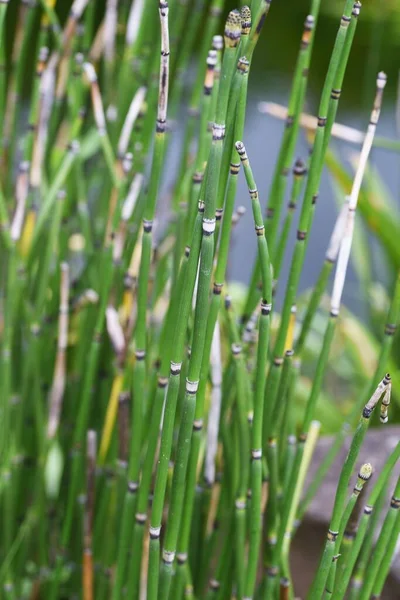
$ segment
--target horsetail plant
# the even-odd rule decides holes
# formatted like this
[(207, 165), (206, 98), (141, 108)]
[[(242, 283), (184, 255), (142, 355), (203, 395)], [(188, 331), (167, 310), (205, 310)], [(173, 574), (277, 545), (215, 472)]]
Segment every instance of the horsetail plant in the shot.
[(265, 235), (265, 231), (257, 188), (243, 142), (237, 141), (236, 146), (244, 171), (252, 203), (253, 215), (258, 244), (258, 249), (262, 280), (262, 296), (257, 357), (257, 378), (255, 384), (255, 389), (253, 409), (251, 462), (251, 520), (250, 547), (244, 597), (251, 598), (254, 592), (257, 564), (261, 534), (261, 517), (260, 513), (262, 478), (262, 431), (264, 400), (265, 378), (270, 329), (270, 315), (272, 308), (272, 273), (268, 247)]
[[(202, 234), (199, 267), (199, 273), (192, 345), (186, 382), (186, 389), (181, 423), (179, 431), (177, 455), (171, 492), (170, 519), (167, 528), (163, 551), (160, 585), (160, 598), (167, 599), (172, 573), (172, 564), (175, 557), (180, 515), (183, 503), (183, 490), (190, 447), (190, 435), (193, 425), (197, 392), (199, 383), (202, 357), (204, 350), (206, 327), (208, 312), (208, 298), (214, 248), (215, 214), (215, 200), (214, 191), (219, 175), (225, 131), (225, 118), (229, 95), (229, 90), (233, 73), (236, 50), (241, 34), (240, 13), (231, 12), (227, 20), (224, 39), (225, 49), (221, 71), (221, 80), (216, 110), (216, 120), (213, 126), (213, 137), (205, 177), (204, 201), (200, 196), (199, 202), (204, 206), (204, 215), (202, 219)], [(150, 562), (155, 553), (151, 549)], [(151, 519), (153, 524), (154, 505)], [(149, 589), (153, 590), (153, 583)]]
[[(138, 424), (138, 436), (131, 436), (131, 443), (128, 470), (128, 487), (124, 502), (124, 510), (121, 525), (121, 536), (119, 553), (120, 559), (117, 574), (117, 583), (114, 590), (115, 598), (121, 593), (130, 542), (129, 538), (134, 516), (134, 500), (139, 484), (140, 456), (141, 442), (140, 434), (143, 420), (143, 395), (145, 380), (146, 337), (146, 319), (148, 284), (152, 246), (152, 233), (154, 216), (163, 161), (168, 99), (169, 73), (169, 35), (168, 16), (169, 8), (167, 2), (160, 2), (159, 8), (161, 31), (161, 50), (159, 92), (153, 162), (153, 168), (154, 174), (148, 192), (143, 217), (143, 229), (142, 246), (137, 293), (138, 312), (135, 339), (135, 364), (132, 385), (132, 391), (134, 400), (132, 416)], [(128, 378), (127, 386), (131, 386)]]
[[(345, 529), (357, 503), (359, 501), (359, 497), (364, 488), (364, 485), (368, 482), (372, 475), (373, 470), (371, 463), (364, 463), (359, 471), (356, 484), (343, 512), (342, 518), (337, 539), (337, 548), (340, 549), (342, 545)], [(335, 581), (337, 564), (340, 557), (339, 555), (334, 555), (325, 590), (325, 598), (332, 598)]]
[[(307, 404), (293, 472), (293, 479), (295, 479), (297, 470), (296, 465), (300, 464), (302, 447), (307, 436), (307, 430), (312, 419), (316, 404), (322, 385), (322, 379), (327, 363), (340, 309), (340, 304), (348, 262), (352, 236), (352, 227), (366, 161), (370, 150), (377, 121), (379, 117), (382, 94), (386, 79), (383, 74), (379, 74), (377, 82), (377, 91), (369, 127), (370, 135), (366, 136), (351, 193), (349, 200), (345, 205), (347, 213), (345, 223), (342, 214), (339, 215), (337, 228), (333, 235), (333, 243), (336, 244), (337, 236), (340, 240), (338, 261), (336, 274), (333, 286), (330, 315), (324, 336), (321, 352), (310, 395)], [(281, 526), (283, 530), (285, 521), (284, 517)], [(331, 243), (331, 253), (335, 253), (332, 249)], [(293, 481), (292, 487), (295, 485)], [(281, 539), (283, 535), (281, 531)]]
[[(313, 5), (311, 14), (306, 18), (290, 96), (288, 103), (288, 116), (285, 124), (285, 128), (270, 190), (266, 222), (270, 247), (275, 253), (275, 243), (282, 205), (286, 188), (288, 176), (293, 159), (299, 128), (299, 120), (302, 110), (307, 86), (308, 70), (311, 58), (314, 23), (317, 18), (319, 9), (319, 0), (317, 0)], [(256, 264), (250, 286), (249, 295), (246, 305), (244, 319), (253, 309), (253, 302), (250, 296), (258, 282), (260, 275), (258, 261)]]
[(268, 376), (266, 391), (266, 398), (269, 406), (265, 413), (264, 433), (267, 433), (267, 416), (269, 420), (274, 407), (283, 360), (282, 358), (292, 306), (294, 305), (301, 269), (304, 262), (306, 247), (306, 240), (313, 220), (314, 206), (317, 200), (319, 183), (322, 172), (325, 154), (324, 149), (326, 142), (330, 139), (331, 129), (327, 127), (329, 112), (329, 99), (335, 74), (340, 65), (347, 62), (348, 54), (343, 52), (348, 28), (351, 20), (350, 16), (352, 5), (348, 0), (345, 5), (344, 10), (327, 73), (319, 105), (319, 125), (316, 132), (300, 217), (295, 249), (294, 250), (281, 318), (281, 322), (274, 350), (274, 360)]
[[(339, 212), (320, 274), (302, 316), (298, 288), (325, 160), (336, 119), (338, 101), (356, 31), (361, 4), (347, 0), (325, 78), (310, 161), (295, 160), (321, 0), (312, 0), (304, 24), (288, 105), (288, 117), (271, 182), (264, 182), (252, 168), (246, 151), (253, 61), (266, 20), (275, 19), (272, 0), (254, 0), (229, 12), (224, 0), (158, 2), (138, 0), (76, 0), (69, 2), (0, 1), (0, 109), (2, 136), (0, 147), (0, 407), (0, 508), (3, 526), (0, 541), (0, 595), (8, 600), (46, 598), (181, 600), (185, 598), (216, 600), (287, 599), (298, 594), (298, 575), (291, 565), (293, 537), (333, 460), (362, 409), (340, 476), (325, 547), (307, 598), (380, 598), (392, 563), (399, 532), (398, 483), (381, 528), (379, 522), (392, 476), (399, 464), (399, 443), (378, 472), (371, 492), (364, 490), (372, 468), (366, 463), (355, 473), (358, 456), (379, 401), (381, 422), (387, 423), (392, 384), (389, 375), (396, 358), (395, 334), (400, 312), (400, 278), (396, 282), (371, 379), (359, 374), (351, 380), (352, 407), (309, 487), (305, 482), (318, 440), (327, 425), (325, 391), (331, 388), (329, 356), (337, 343), (338, 317), (352, 245), (354, 215), (377, 124), (386, 77), (380, 73), (374, 108), (366, 136), (358, 134), (361, 153), (352, 189)], [(237, 203), (241, 168), (249, 191), (257, 243), (257, 257), (245, 264), (252, 281), (241, 297), (230, 278), (232, 240), (241, 244), (239, 222), (246, 209)], [(300, 398), (311, 371), (308, 344), (329, 278), (336, 264), (330, 313), (322, 340), (314, 355), (315, 369), (304, 406)], [(297, 204), (301, 211), (288, 281), (282, 279)], [(274, 297), (278, 284), (285, 291), (282, 311)], [(281, 228), (282, 210), (287, 195), (289, 204)], [(257, 190), (269, 187), (267, 203)], [(352, 369), (348, 352), (340, 360)], [(227, 15), (223, 37), (219, 21)], [(355, 479), (353, 494), (347, 487)]]

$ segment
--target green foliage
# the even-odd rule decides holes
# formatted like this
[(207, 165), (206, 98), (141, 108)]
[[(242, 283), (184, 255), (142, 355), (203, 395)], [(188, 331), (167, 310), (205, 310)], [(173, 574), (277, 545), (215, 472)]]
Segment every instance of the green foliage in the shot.
[[(297, 582), (289, 567), (291, 538), (349, 431), (355, 430), (340, 476), (326, 544), (308, 599), (338, 597), (346, 592), (353, 574), (363, 597), (382, 593), (399, 532), (397, 485), (374, 551), (380, 560), (374, 564), (371, 549), (376, 523), (366, 508), (352, 545), (345, 534), (372, 468), (365, 464), (355, 478), (359, 452), (375, 411), (386, 424), (391, 397), (399, 405), (398, 339), (394, 339), (400, 311), (400, 258), (397, 240), (400, 224), (387, 190), (367, 161), (377, 127), (386, 77), (379, 73), (373, 111), (353, 179), (330, 150), (330, 138), (361, 6), (346, 0), (322, 90), (318, 126), (308, 167), (295, 156), (320, 3), (313, 0), (303, 30), (289, 101), (289, 112), (268, 200), (261, 198), (245, 147), (248, 79), (260, 34), (269, 24), (270, 1), (258, 0), (228, 13), (222, 38), (223, 0), (159, 1), (112, 1), (76, 0), (72, 3), (39, 2), (0, 2), (0, 247), (0, 509), (3, 521), (0, 542), (0, 596), (8, 600), (40, 598), (129, 599), (167, 600), (294, 597)], [(300, 276), (307, 267), (307, 247), (325, 162), (333, 175), (338, 200), (351, 195), (341, 210), (313, 292), (299, 295)], [(238, 176), (242, 168), (248, 186), (258, 252), (249, 289), (229, 281), (227, 274), (233, 230), (243, 211), (235, 207)], [(372, 328), (340, 304), (351, 250), (370, 307)], [(370, 241), (353, 217), (356, 209), (379, 243), (388, 276), (388, 289), (379, 289), (365, 254)], [(305, 479), (320, 432), (336, 436), (308, 491)], [(368, 500), (383, 509), (382, 495), (400, 454), (397, 447), (383, 468)], [(287, 282), (280, 280), (296, 206), (301, 212)], [(175, 144), (174, 120), (183, 125), (183, 142)], [(285, 294), (279, 311), (274, 295), (278, 281)], [(172, 187), (166, 190), (170, 163), (177, 167)], [(282, 226), (281, 219), (291, 177), (290, 204)], [(26, 96), (26, 112), (16, 99)], [(356, 482), (350, 497), (347, 489), (354, 478)], [(333, 270), (333, 293), (327, 291)]]

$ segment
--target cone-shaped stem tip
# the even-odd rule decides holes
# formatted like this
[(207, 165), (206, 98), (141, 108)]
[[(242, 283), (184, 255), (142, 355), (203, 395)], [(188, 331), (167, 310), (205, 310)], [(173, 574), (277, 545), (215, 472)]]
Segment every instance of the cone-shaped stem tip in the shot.
[(361, 466), (358, 476), (361, 479), (365, 481), (369, 480), (372, 475), (373, 471), (373, 467), (370, 463), (366, 463)]
[(246, 150), (244, 145), (242, 141), (238, 141), (235, 143), (235, 147), (238, 153), (241, 157), (245, 155), (246, 154)]
[(252, 23), (252, 20), (251, 11), (249, 7), (250, 6), (244, 5), (241, 10), (241, 34), (244, 35), (249, 35)]
[(235, 9), (229, 13), (225, 26), (224, 37), (225, 46), (228, 48), (233, 48), (237, 47), (240, 39), (241, 33), (241, 16), (239, 11)]

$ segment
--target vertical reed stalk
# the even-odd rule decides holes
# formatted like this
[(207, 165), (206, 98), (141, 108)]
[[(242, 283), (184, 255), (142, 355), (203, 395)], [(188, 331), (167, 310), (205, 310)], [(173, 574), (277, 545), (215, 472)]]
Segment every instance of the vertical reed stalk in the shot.
[(168, 18), (169, 8), (167, 2), (160, 2), (159, 7), (161, 34), (161, 50), (158, 105), (151, 180), (147, 196), (143, 217), (142, 249), (139, 269), (136, 328), (135, 335), (135, 361), (132, 392), (133, 396), (132, 421), (135, 425), (136, 435), (131, 436), (131, 442), (128, 472), (128, 489), (125, 497), (123, 514), (121, 522), (121, 539), (119, 545), (117, 571), (116, 579), (113, 590), (113, 598), (119, 598), (124, 581), (134, 515), (134, 508), (139, 481), (141, 442), (141, 437), (143, 422), (146, 357), (146, 320), (150, 266), (152, 247), (152, 231), (164, 156), (167, 109), (168, 103), (169, 69), (169, 31)]
[(84, 532), (83, 573), (83, 600), (93, 600), (94, 596), (94, 582), (92, 538), (95, 503), (95, 469), (97, 449), (96, 438), (96, 431), (90, 430), (87, 435), (87, 456), (86, 479), (86, 492), (85, 507)]
[(206, 326), (209, 309), (209, 292), (214, 250), (215, 214), (215, 189), (219, 176), (225, 132), (225, 119), (231, 82), (234, 70), (236, 50), (240, 37), (240, 15), (233, 10), (228, 17), (225, 32), (225, 50), (221, 74), (221, 82), (216, 112), (216, 122), (213, 126), (213, 139), (207, 166), (204, 202), (203, 232), (199, 270), (199, 275), (194, 322), (193, 339), (186, 383), (186, 390), (183, 404), (181, 425), (179, 429), (177, 453), (172, 484), (169, 513), (163, 551), (163, 558), (160, 573), (160, 599), (167, 600), (172, 576), (172, 566), (176, 552), (176, 548), (183, 503), (183, 492), (189, 455), (191, 438), (202, 359), (205, 342)]
[[(236, 161), (237, 152), (233, 147), (231, 154), (230, 174), (224, 210), (216, 211), (216, 220), (222, 217), (222, 224), (216, 266), (214, 274), (214, 282), (211, 302), (207, 321), (206, 336), (204, 344), (204, 349), (193, 426), (192, 441), (190, 453), (186, 493), (178, 551), (179, 556), (178, 571), (182, 568), (187, 559), (187, 551), (189, 540), (190, 525), (192, 516), (195, 487), (197, 476), (197, 467), (203, 424), (204, 403), (212, 342), (216, 326), (220, 304), (221, 293), (223, 288), (228, 256), (232, 219), (239, 167)], [(239, 135), (243, 133), (247, 92), (248, 62), (244, 57), (238, 60), (237, 71), (241, 76), (238, 81), (241, 85), (239, 93), (240, 95), (237, 108), (235, 128), (235, 132)], [(208, 477), (207, 473), (213, 468), (211, 464), (215, 443), (206, 446), (208, 454), (208, 447), (210, 451), (206, 473), (206, 480), (208, 486), (213, 482)], [(217, 426), (212, 421), (209, 415), (209, 428)]]
[[(351, 195), (347, 207), (347, 215), (343, 235), (340, 241), (339, 257), (332, 295), (330, 316), (325, 333), (323, 343), (311, 392), (307, 405), (296, 457), (293, 472), (293, 479), (296, 478), (297, 467), (300, 462), (303, 443), (307, 436), (307, 430), (312, 419), (320, 392), (324, 375), (328, 361), (330, 349), (340, 310), (340, 306), (351, 247), (354, 224), (354, 219), (359, 193), (367, 159), (372, 143), (377, 121), (379, 117), (380, 107), (385, 80), (384, 76), (380, 75), (377, 81), (377, 91), (370, 123), (369, 130), (364, 142), (362, 154), (353, 184)], [(281, 537), (285, 521), (289, 508), (287, 507), (284, 512), (281, 528)], [(337, 229), (340, 229), (341, 224), (339, 216)], [(293, 489), (294, 480), (289, 489)], [(332, 239), (335, 239), (335, 231)]]
[(58, 332), (57, 353), (52, 386), (49, 399), (49, 416), (47, 430), (47, 436), (50, 440), (56, 435), (59, 427), (60, 417), (66, 382), (66, 356), (68, 340), (69, 289), (70, 285), (69, 276), (69, 267), (67, 263), (61, 263), (61, 277), (59, 319)]
[(240, 157), (244, 170), (252, 204), (254, 224), (257, 238), (262, 280), (262, 297), (257, 358), (255, 390), (254, 399), (251, 449), (251, 470), (250, 547), (244, 592), (244, 598), (252, 598), (255, 586), (259, 549), (261, 538), (261, 499), (262, 477), (262, 430), (265, 383), (265, 376), (270, 330), (270, 315), (272, 307), (272, 273), (268, 247), (265, 235), (265, 231), (257, 189), (246, 151), (242, 142), (236, 142), (236, 149)]
[[(340, 552), (347, 524), (356, 505), (359, 500), (360, 493), (362, 492), (366, 483), (368, 482), (372, 475), (372, 465), (369, 463), (364, 463), (360, 469), (357, 479), (356, 484), (344, 510), (339, 530), (337, 541), (337, 548)], [(342, 557), (338, 554), (333, 557), (332, 563), (327, 582), (324, 597), (327, 599), (332, 598), (334, 590), (335, 580), (338, 560)]]
[(274, 277), (276, 281), (278, 281), (286, 247), (292, 223), (293, 218), (302, 189), (303, 181), (306, 174), (306, 167), (304, 163), (301, 159), (297, 159), (293, 169), (293, 182), (290, 199), (286, 216), (278, 242), (277, 241), (276, 254), (274, 264)]

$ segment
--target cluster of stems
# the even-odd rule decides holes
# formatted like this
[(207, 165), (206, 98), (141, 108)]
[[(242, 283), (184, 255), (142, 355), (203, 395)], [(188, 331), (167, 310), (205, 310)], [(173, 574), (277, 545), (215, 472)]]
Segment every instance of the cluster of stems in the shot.
[[(359, 416), (340, 476), (325, 547), (307, 599), (380, 598), (400, 534), (400, 486), (396, 485), (380, 529), (379, 518), (387, 502), (388, 485), (400, 455), (398, 443), (368, 492), (373, 466), (356, 464), (375, 407), (380, 403), (380, 422), (387, 423), (392, 383), (387, 371), (400, 311), (400, 275), (396, 281), (376, 367), (362, 392), (354, 391), (354, 408), (307, 491), (304, 485), (321, 426), (315, 417), (329, 363), (352, 244), (358, 196), (378, 123), (386, 77), (378, 74), (376, 97), (350, 195), (343, 201), (314, 291), (308, 300), (300, 329), (296, 324), (298, 291), (321, 178), (361, 7), (360, 3), (346, 0), (323, 86), (310, 162), (295, 157), (321, 0), (312, 0), (305, 20), (288, 103), (288, 113), (268, 198), (259, 192), (246, 148), (246, 108), (253, 56), (262, 30), (269, 25), (272, 0), (254, 0), (229, 12), (223, 0), (119, 0), (58, 2), (54, 0), (0, 0), (0, 457), (0, 508), (3, 527), (0, 539), (0, 597), (6, 600), (45, 598), (181, 600), (185, 598), (267, 600), (295, 598), (297, 574), (290, 571), (290, 541), (347, 434)], [(238, 180), (242, 170), (247, 185), (258, 252), (243, 306), (229, 288), (228, 273), (232, 236), (244, 208), (236, 205)], [(331, 305), (305, 409), (298, 406), (298, 385), (307, 342), (336, 264)], [(280, 280), (298, 206), (300, 212), (287, 282)], [(171, 159), (178, 169), (170, 193), (164, 184)], [(273, 298), (278, 284), (285, 290), (280, 315)], [(181, 116), (191, 84), (186, 120)], [(174, 143), (177, 129), (183, 134), (182, 143)], [(347, 490), (359, 466), (352, 494)]]

